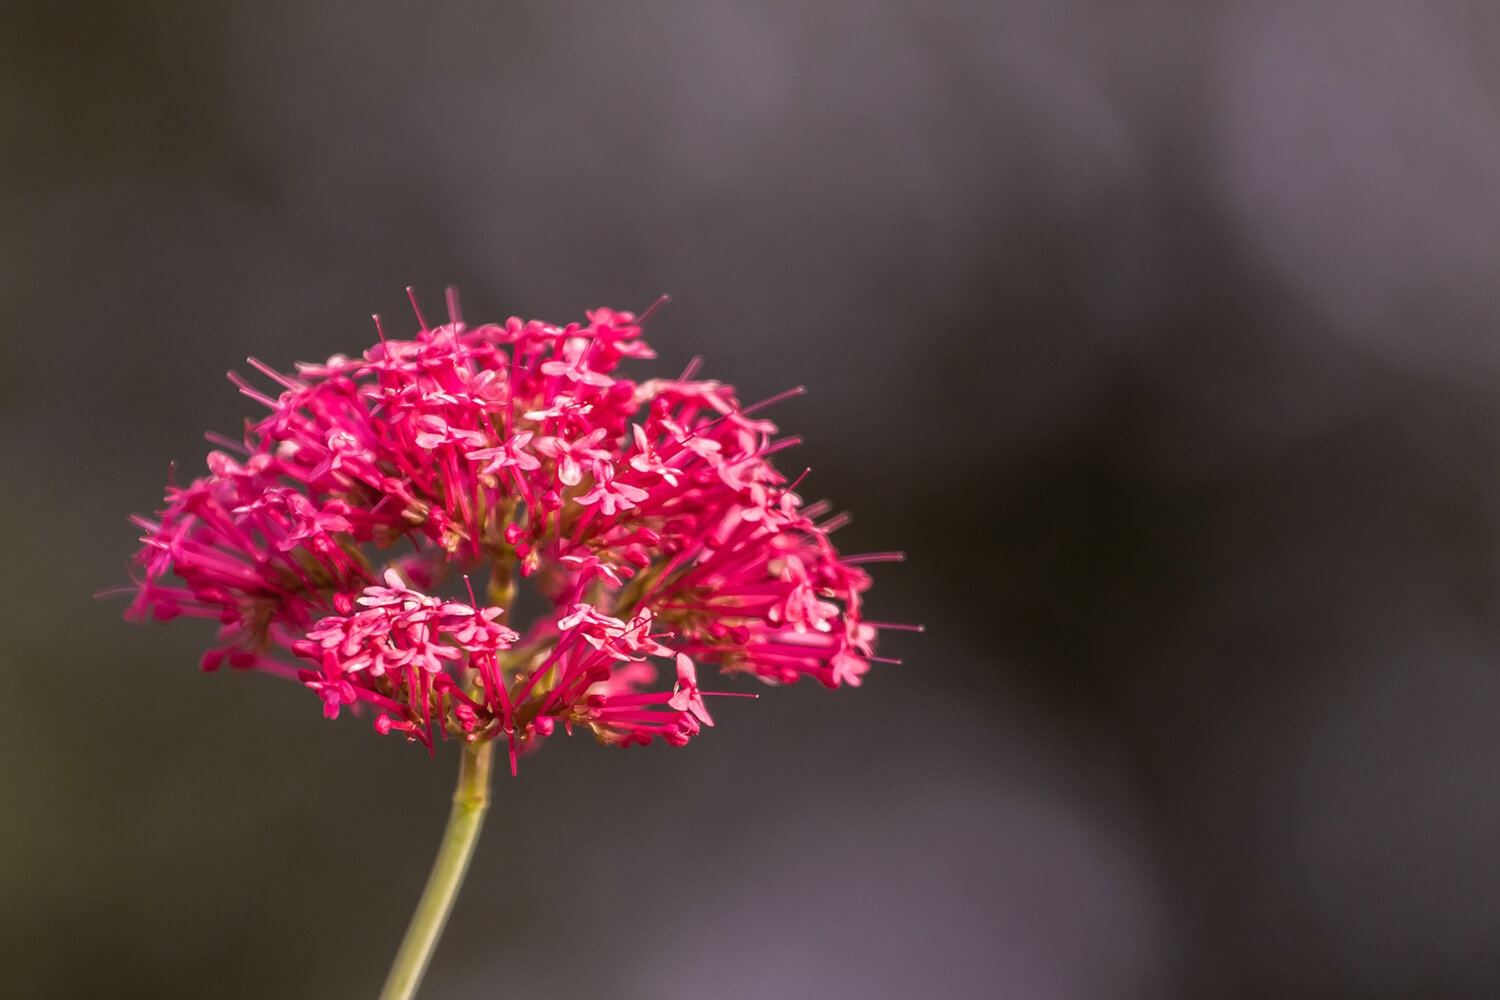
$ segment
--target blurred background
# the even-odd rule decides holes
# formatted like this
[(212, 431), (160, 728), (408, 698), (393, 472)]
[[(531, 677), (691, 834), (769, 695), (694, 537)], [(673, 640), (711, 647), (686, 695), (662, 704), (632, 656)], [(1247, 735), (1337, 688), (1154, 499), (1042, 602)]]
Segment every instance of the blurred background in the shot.
[(1500, 7), (1476, 3), (765, 2), (303, 3), (6, 5), (0, 21), (0, 461), (9, 524), (1, 542), (0, 967), (10, 997), (367, 997), (376, 994), (436, 847), (456, 767), (346, 717), (329, 724), (308, 693), (268, 678), (197, 672), (208, 629), (128, 626), (94, 591), (123, 581), (136, 536), (125, 516), (157, 507), (170, 463), (195, 476), (211, 429), (233, 433), (256, 408), (221, 377), (251, 353), (280, 368), (373, 343), (372, 312), (409, 334), (408, 283), (434, 315), (455, 283), (470, 319), (571, 319), (599, 304), (638, 310), (671, 292), (647, 333), (671, 372), (695, 355), (750, 401), (805, 383), (773, 416), (808, 441), (784, 465), (813, 469), (801, 492), (853, 510), (844, 551), (906, 550), (908, 563), (876, 568), (871, 617), (926, 623), (925, 636), (893, 635), (863, 689), (790, 688), (714, 706), (719, 726), (685, 749), (607, 750), (560, 738), (499, 783), (485, 839), (423, 997), (1359, 998), (1500, 996), (1500, 100)]

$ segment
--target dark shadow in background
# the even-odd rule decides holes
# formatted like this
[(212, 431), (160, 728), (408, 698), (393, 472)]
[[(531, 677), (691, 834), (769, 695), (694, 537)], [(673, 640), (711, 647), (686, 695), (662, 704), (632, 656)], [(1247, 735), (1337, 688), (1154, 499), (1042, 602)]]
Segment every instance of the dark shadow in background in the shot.
[(1074, 3), (750, 5), (431, 4), (416, 13), (378, 4), (343, 17), (331, 5), (11, 7), (3, 24), (0, 453), (10, 522), (0, 572), (3, 681), (0, 963), (13, 996), (357, 996), (374, 994), (434, 848), (454, 763), (321, 715), (306, 693), (260, 678), (198, 675), (193, 627), (129, 629), (90, 592), (121, 579), (133, 536), (124, 515), (156, 505), (170, 460), (199, 470), (205, 428), (233, 431), (254, 408), (218, 376), (250, 353), (279, 366), (367, 345), (371, 310), (401, 327), (408, 282), (436, 308), (444, 284), (461, 286), (470, 318), (570, 318), (599, 303), (641, 309), (665, 289), (677, 298), (649, 331), (669, 370), (696, 354), (751, 399), (803, 382), (811, 393), (777, 409), (813, 471), (805, 491), (854, 508), (845, 550), (906, 549), (910, 562), (878, 572), (872, 615), (928, 623), (929, 634), (888, 643), (907, 666), (875, 671), (862, 691), (783, 690), (717, 710), (721, 725), (687, 750), (611, 752), (559, 739), (499, 786), (495, 816), (427, 992), (435, 996), (1287, 997), (1488, 996), (1500, 991), (1497, 573), (1496, 415), (1500, 145), (1495, 12), (1485, 4), (1119, 5)]

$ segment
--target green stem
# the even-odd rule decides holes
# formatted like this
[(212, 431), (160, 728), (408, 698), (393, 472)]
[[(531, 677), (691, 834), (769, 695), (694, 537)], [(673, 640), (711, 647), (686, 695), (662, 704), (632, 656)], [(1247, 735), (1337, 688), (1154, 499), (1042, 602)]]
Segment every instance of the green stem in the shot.
[(460, 888), (475, 847), (489, 800), (492, 740), (463, 746), (459, 777), (443, 839), (428, 880), (380, 996), (380, 1000), (412, 1000), (435, 949)]

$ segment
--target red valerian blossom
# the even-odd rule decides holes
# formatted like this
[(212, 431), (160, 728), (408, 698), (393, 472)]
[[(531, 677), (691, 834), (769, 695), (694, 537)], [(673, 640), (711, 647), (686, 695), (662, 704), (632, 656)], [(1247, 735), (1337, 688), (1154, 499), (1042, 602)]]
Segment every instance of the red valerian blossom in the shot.
[[(284, 375), (251, 360), (280, 389), (273, 398), (231, 373), (242, 392), (271, 411), (246, 427), (242, 443), (216, 437), (206, 476), (170, 489), (156, 519), (133, 518), (144, 531), (128, 618), (209, 617), (221, 627), (201, 666), (259, 670), (294, 678), (318, 695), (330, 719), (346, 707), (370, 706), (379, 732), (399, 731), (431, 748), (433, 735), (508, 741), (512, 758), (558, 728), (586, 727), (607, 744), (684, 743), (712, 721), (696, 678), (699, 663), (781, 684), (809, 676), (829, 687), (859, 684), (872, 659), (878, 627), (861, 616), (861, 595), (871, 582), (859, 564), (898, 556), (840, 557), (828, 536), (842, 521), (821, 504), (805, 505), (769, 458), (798, 439), (776, 437), (776, 426), (738, 403), (729, 385), (693, 378), (696, 362), (679, 378), (636, 382), (615, 373), (622, 360), (654, 358), (632, 313), (601, 309), (566, 327), (512, 319), (501, 325), (465, 326), (450, 296), (450, 321), (405, 340), (385, 339), (356, 359), (337, 356)], [(520, 576), (532, 582), (552, 608), (521, 633), (506, 623)], [(452, 578), (487, 577), (484, 601), (443, 599), (432, 593)], [(657, 660), (671, 663), (675, 677), (659, 682)]]

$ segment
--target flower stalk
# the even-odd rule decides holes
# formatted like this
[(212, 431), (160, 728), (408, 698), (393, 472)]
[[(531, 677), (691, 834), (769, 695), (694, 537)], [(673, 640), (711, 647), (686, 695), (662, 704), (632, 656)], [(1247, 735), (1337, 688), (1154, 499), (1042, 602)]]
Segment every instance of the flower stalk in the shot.
[(442, 842), (425, 887), (380, 996), (380, 1000), (409, 1000), (414, 996), (437, 945), (462, 884), (477, 843), (489, 802), (493, 741), (466, 743), (462, 750), (459, 776)]

